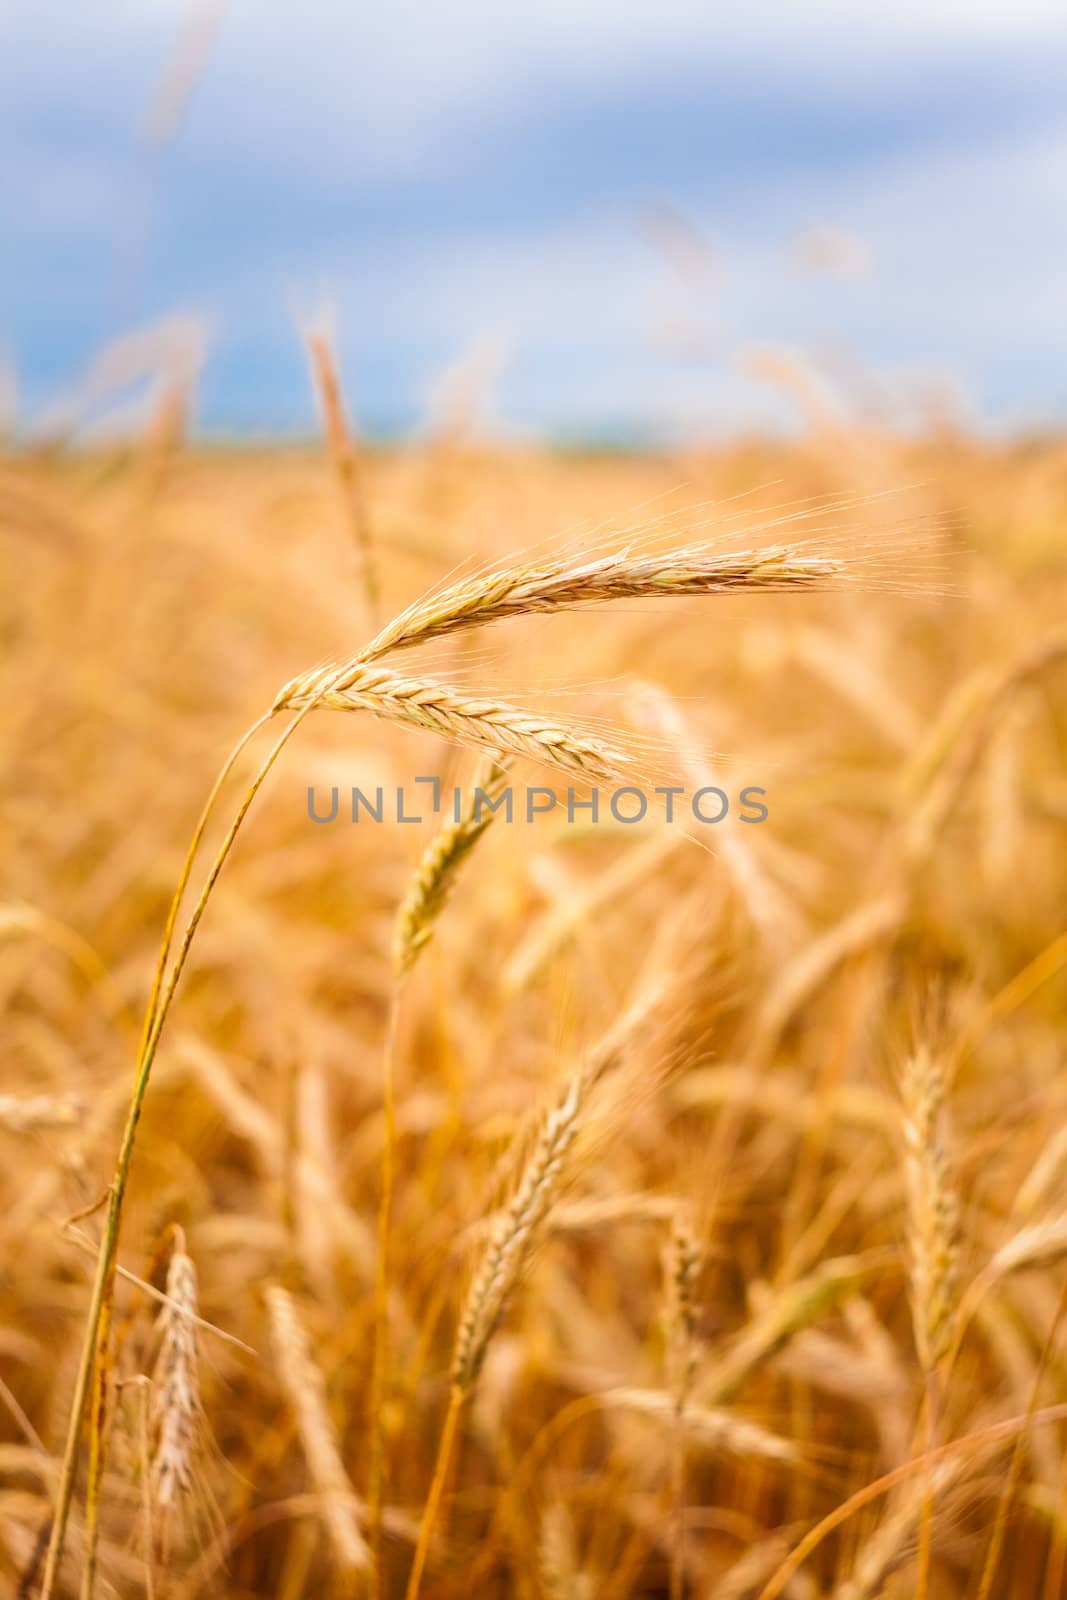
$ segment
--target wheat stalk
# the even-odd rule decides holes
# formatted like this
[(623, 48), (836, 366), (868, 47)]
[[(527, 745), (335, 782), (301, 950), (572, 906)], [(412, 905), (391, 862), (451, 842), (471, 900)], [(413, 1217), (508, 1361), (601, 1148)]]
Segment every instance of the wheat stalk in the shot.
[(309, 1342), (290, 1294), (282, 1286), (272, 1285), (266, 1291), (272, 1341), (282, 1383), (296, 1420), (298, 1432), (311, 1479), (324, 1502), (323, 1518), (343, 1580), (347, 1583), (371, 1571), (371, 1554), (360, 1529), (361, 1507), (344, 1468), (335, 1431), (328, 1410), (323, 1376), (312, 1357)]
[(372, 626), (378, 626), (380, 589), (373, 551), (370, 523), (357, 453), (345, 412), (337, 366), (328, 338), (322, 333), (308, 335), (308, 350), (336, 479), (359, 563), (368, 615)]

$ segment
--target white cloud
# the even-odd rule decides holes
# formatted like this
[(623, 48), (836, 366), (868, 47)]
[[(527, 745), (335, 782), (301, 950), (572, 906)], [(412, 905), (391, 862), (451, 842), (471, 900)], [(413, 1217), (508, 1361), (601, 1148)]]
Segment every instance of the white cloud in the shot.
[[(910, 78), (923, 66), (953, 70), (980, 55), (997, 65), (997, 51), (1067, 48), (1067, 20), (1060, 0), (899, 0), (893, 5), (857, 5), (854, 0), (753, 0), (729, 7), (718, 0), (521, 0), (509, 5), (493, 0), (391, 0), (387, 6), (364, 6), (349, 0), (230, 0), (193, 115), (228, 120), (236, 139), (287, 167), (312, 158), (329, 169), (388, 174), (431, 167), (451, 144), (547, 94), (601, 90), (703, 65), (752, 83), (824, 85), (831, 95), (850, 95), (867, 73)], [(213, 7), (211, 0), (99, 0), (89, 9), (72, 8), (62, 0), (16, 0), (8, 18), (7, 55), (18, 68), (11, 89), (17, 99), (48, 94), (56, 104), (108, 106), (116, 81), (125, 84), (131, 130), (184, 29)]]
[[(172, 235), (174, 279), (202, 286), (223, 337), (280, 343), (292, 337), (292, 307), (332, 292), (349, 333), (371, 333), (383, 348), (461, 352), (496, 335), (514, 352), (500, 391), (514, 418), (571, 423), (766, 414), (771, 401), (737, 379), (732, 353), (744, 344), (848, 342), (866, 362), (952, 367), (992, 412), (1067, 405), (1055, 386), (1067, 352), (1067, 286), (1050, 268), (1067, 250), (1067, 131), (1040, 134), (976, 117), (954, 138), (927, 124), (921, 140), (874, 144), (859, 163), (817, 156), (787, 174), (756, 154), (752, 193), (727, 211), (715, 189), (723, 173), (663, 172), (663, 187), (717, 247), (705, 304), (691, 294), (683, 310), (705, 321), (705, 356), (684, 360), (655, 335), (675, 309), (671, 273), (639, 235), (624, 204), (601, 204), (594, 170), (588, 196), (533, 210), (520, 177), (490, 165), (487, 182), (513, 199), (509, 214), (457, 222), (442, 211), (424, 216), (399, 182), (396, 223), (364, 239), (345, 218), (344, 197), (374, 183), (388, 201), (390, 181), (464, 170), (471, 149), (516, 148), (561, 99), (596, 116), (611, 93), (700, 77), (773, 106), (775, 94), (856, 109), (875, 88), (906, 134), (912, 95), (937, 109), (942, 72), (981, 110), (986, 85), (1009, 83), (1011, 62), (1046, 68), (1067, 50), (1063, 0), (962, 0), (859, 7), (854, 0), (754, 0), (732, 8), (706, 0), (556, 0), (500, 6), (495, 0), (398, 0), (379, 8), (332, 0), (232, 0), (175, 158), (175, 183), (210, 182), (216, 164), (256, 175), (257, 189), (304, 202), (326, 176), (334, 184), (317, 232), (260, 235), (260, 218), (233, 193), (238, 223), (189, 247)], [(6, 161), (9, 252), (0, 280), (35, 317), (65, 278), (57, 250), (80, 236), (94, 261), (126, 228), (138, 198), (115, 158), (135, 132), (190, 12), (191, 0), (106, 0), (72, 11), (64, 0), (20, 0), (0, 28), (11, 102), (27, 131), (25, 145)], [(790, 251), (798, 229), (842, 227), (870, 248), (873, 271), (852, 283), (803, 275)], [(600, 161), (614, 159), (602, 129)], [(71, 281), (72, 301), (93, 287)], [(552, 173), (534, 179), (551, 192)]]

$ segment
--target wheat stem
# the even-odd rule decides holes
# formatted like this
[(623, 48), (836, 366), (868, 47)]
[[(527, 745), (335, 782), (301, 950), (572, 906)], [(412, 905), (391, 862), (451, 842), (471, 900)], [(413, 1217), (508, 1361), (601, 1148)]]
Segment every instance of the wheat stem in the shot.
[(418, 1600), (424, 1570), (457, 1437), (460, 1415), (467, 1395), (454, 1384), (450, 1391), (449, 1403), (439, 1441), (434, 1471), (420, 1526), (419, 1533), (405, 1595), (405, 1600)]
[(369, 1422), (371, 1442), (368, 1507), (368, 1529), (379, 1593), (384, 1593), (384, 1575), (382, 1567), (383, 1515), (386, 1470), (384, 1424), (384, 1407), (389, 1361), (388, 1286), (390, 1232), (396, 1164), (395, 1055), (402, 984), (398, 982), (394, 987), (383, 1054), (382, 1108), (383, 1112), (374, 1315), (374, 1347)]
[(326, 430), (331, 458), (360, 569), (367, 614), (373, 627), (379, 626), (380, 589), (373, 551), (370, 523), (354, 440), (346, 416), (336, 362), (327, 339), (323, 334), (312, 334), (308, 339), (309, 354)]

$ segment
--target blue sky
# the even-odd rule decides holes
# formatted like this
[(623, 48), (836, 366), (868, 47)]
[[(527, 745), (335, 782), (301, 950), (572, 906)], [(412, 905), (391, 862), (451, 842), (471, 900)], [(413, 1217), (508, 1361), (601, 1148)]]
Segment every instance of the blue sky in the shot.
[[(394, 0), (386, 9), (347, 0), (233, 0), (223, 9), (199, 0), (9, 0), (0, 12), (0, 346), (17, 378), (20, 418), (29, 426), (87, 408), (84, 380), (95, 355), (123, 334), (139, 334), (119, 355), (134, 366), (203, 351), (199, 416), (207, 432), (301, 432), (315, 422), (298, 329), (327, 313), (336, 331), (353, 408), (370, 430), (418, 429), (473, 395), (481, 424), (520, 436), (677, 438), (790, 424), (792, 403), (757, 373), (761, 349), (798, 354), (846, 409), (863, 393), (906, 422), (930, 392), (947, 393), (969, 421), (998, 432), (1067, 422), (1067, 14), (1059, 0), (943, 0), (937, 5), (767, 0), (580, 0), (504, 5), (482, 0)], [(172, 117), (181, 62), (215, 33), (182, 115)]]

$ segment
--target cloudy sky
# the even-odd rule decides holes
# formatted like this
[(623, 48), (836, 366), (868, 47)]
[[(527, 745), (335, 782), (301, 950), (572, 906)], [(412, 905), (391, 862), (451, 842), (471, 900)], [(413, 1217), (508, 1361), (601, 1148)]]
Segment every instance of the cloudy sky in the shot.
[(511, 0), (393, 0), (379, 7), (354, 0), (93, 0), (0, 0), (0, 353), (16, 374), (22, 419), (53, 416), (110, 341), (142, 328), (148, 353), (202, 339), (201, 426), (218, 433), (302, 431), (314, 421), (299, 326), (330, 313), (354, 410), (372, 430), (410, 429), (468, 402), (495, 428), (565, 437), (665, 437), (790, 423), (793, 404), (768, 377), (767, 351), (801, 357), (839, 406), (876, 406), (904, 419), (943, 394), (973, 422), (1000, 431), (1067, 422), (1067, 11), (1060, 0), (897, 0), (893, 7), (853, 0)]

